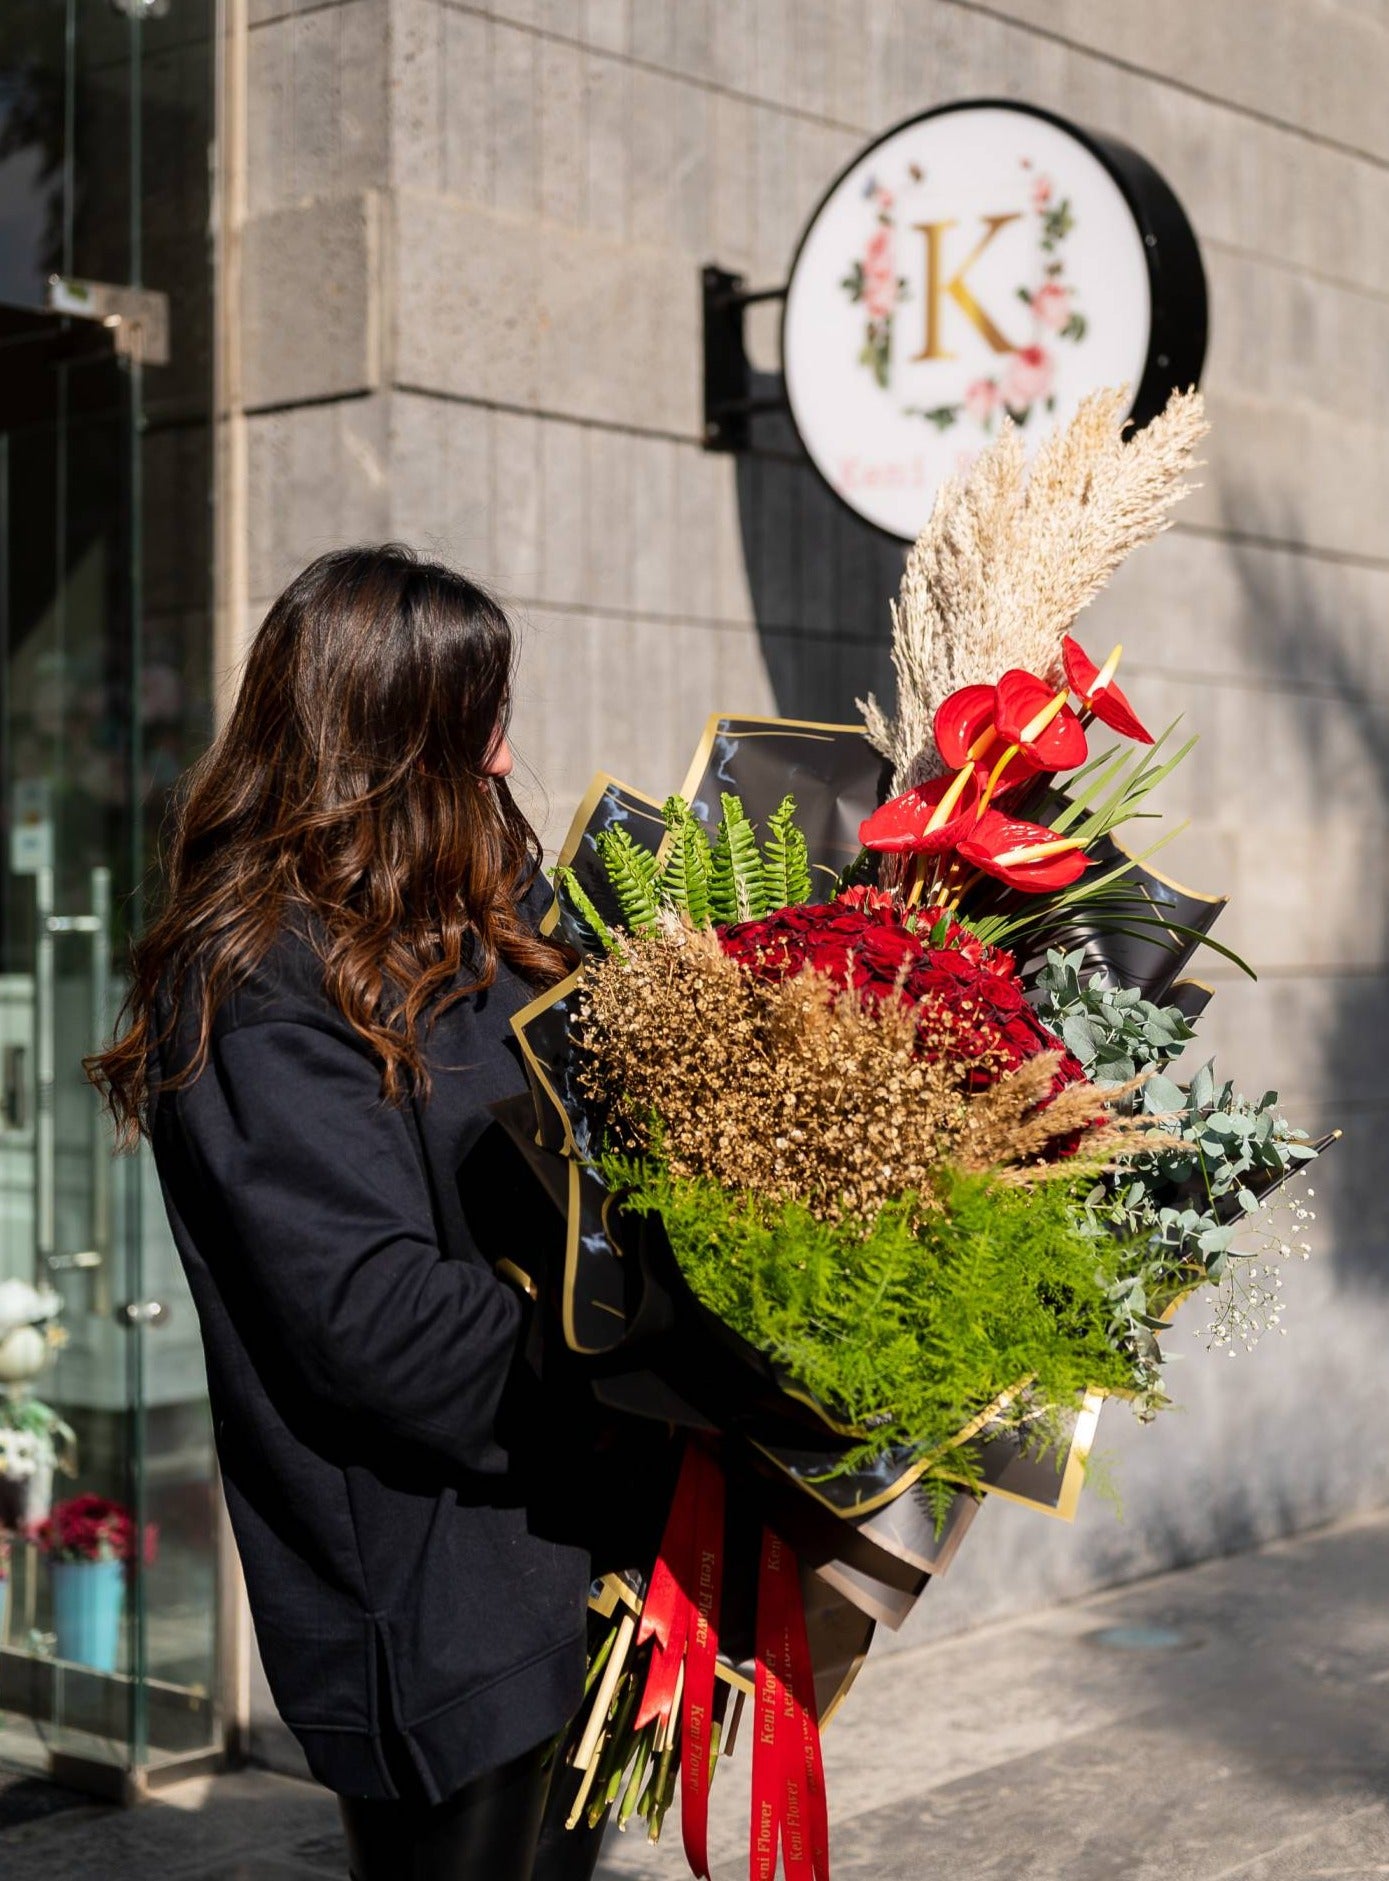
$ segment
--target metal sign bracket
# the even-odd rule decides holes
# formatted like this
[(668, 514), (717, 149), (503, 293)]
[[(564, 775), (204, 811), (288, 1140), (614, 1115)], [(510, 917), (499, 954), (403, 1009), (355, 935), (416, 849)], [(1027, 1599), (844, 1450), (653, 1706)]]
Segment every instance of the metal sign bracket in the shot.
[(785, 395), (752, 396), (752, 369), (745, 349), (744, 312), (751, 305), (786, 298), (786, 286), (748, 291), (745, 276), (710, 264), (702, 272), (704, 363), (704, 449), (738, 454), (751, 448), (751, 417), (756, 413), (786, 409)]

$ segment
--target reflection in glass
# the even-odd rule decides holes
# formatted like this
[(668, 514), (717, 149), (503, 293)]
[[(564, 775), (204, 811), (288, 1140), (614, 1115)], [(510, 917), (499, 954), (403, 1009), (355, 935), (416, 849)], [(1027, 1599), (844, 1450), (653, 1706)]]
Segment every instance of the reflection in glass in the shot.
[[(0, 1477), (8, 1457), (4, 1428), (45, 1405), (71, 1434), (51, 1493), (106, 1496), (158, 1533), (157, 1551), (130, 1571), (110, 1671), (71, 1606), (55, 1614), (56, 1575), (33, 1543), (17, 1537), (0, 1622), (0, 1759), (45, 1767), (55, 1751), (124, 1771), (201, 1749), (216, 1741), (215, 1480), (197, 1326), (145, 1158), (113, 1160), (80, 1062), (113, 1022), (131, 923), (157, 886), (150, 875), (171, 783), (204, 746), (210, 726), (210, 283), (208, 149), (211, 134), (212, 0), (181, 0), (142, 24), (105, 0), (4, 0), (0, 7), (0, 1009), (0, 1323), (6, 1281), (56, 1287), (62, 1313), (42, 1330), (44, 1365), (28, 1380), (0, 1379)], [(101, 329), (36, 313), (52, 273), (153, 288), (169, 296), (172, 358), (167, 367), (132, 368)], [(130, 1319), (124, 1309), (155, 1300), (158, 1320)], [(0, 1524), (18, 1522), (0, 1480)], [(57, 1655), (58, 1620), (71, 1660)]]

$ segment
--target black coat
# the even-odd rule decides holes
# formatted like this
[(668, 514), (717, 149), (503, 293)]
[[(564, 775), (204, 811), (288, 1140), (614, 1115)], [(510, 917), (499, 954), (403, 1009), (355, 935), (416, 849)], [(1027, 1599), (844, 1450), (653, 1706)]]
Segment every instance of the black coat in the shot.
[[(514, 1362), (529, 1304), (492, 1270), (471, 1230), (472, 1189), (489, 1186), (488, 1105), (525, 1087), (508, 1020), (533, 994), (503, 965), (492, 988), (449, 1009), (429, 1037), (432, 1096), (396, 1109), (380, 1101), (378, 1063), (324, 995), (319, 962), (305, 941), (284, 934), (257, 975), (217, 1013), (208, 1066), (193, 1083), (156, 1101), (151, 1134), (168, 1213), (201, 1321), (218, 1455), (263, 1660), (276, 1704), (322, 1782), (347, 1795), (392, 1797), (417, 1779), (431, 1802), (558, 1731), (579, 1703), (584, 1667), (588, 1555), (545, 1530)], [(186, 1036), (165, 1049), (166, 1068), (185, 1062)]]

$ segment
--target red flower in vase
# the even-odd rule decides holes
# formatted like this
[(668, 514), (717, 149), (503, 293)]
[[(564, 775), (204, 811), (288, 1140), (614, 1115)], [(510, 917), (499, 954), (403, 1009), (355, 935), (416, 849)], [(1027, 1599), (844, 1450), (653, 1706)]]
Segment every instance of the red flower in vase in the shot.
[(1067, 678), (1072, 690), (1097, 719), (1122, 735), (1141, 743), (1152, 744), (1154, 740), (1133, 711), (1125, 695), (1112, 681), (1122, 653), (1122, 646), (1115, 646), (1102, 668), (1097, 667), (1072, 636), (1065, 636), (1062, 641), (1063, 659)]
[[(87, 1492), (54, 1505), (50, 1515), (32, 1529), (32, 1539), (44, 1554), (57, 1561), (135, 1560), (140, 1550), (136, 1527), (129, 1511), (113, 1500)], [(151, 1524), (145, 1531), (142, 1550), (146, 1561), (152, 1560), (157, 1532)]]

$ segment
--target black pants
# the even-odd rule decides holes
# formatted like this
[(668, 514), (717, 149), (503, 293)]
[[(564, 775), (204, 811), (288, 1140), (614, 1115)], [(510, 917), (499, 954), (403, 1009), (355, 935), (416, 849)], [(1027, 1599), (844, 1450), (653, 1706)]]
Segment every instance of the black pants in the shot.
[(564, 1829), (575, 1778), (564, 1764), (546, 1765), (546, 1746), (541, 1747), (476, 1779), (439, 1806), (419, 1801), (378, 1801), (339, 1797), (353, 1881), (589, 1881), (597, 1862), (603, 1830)]

